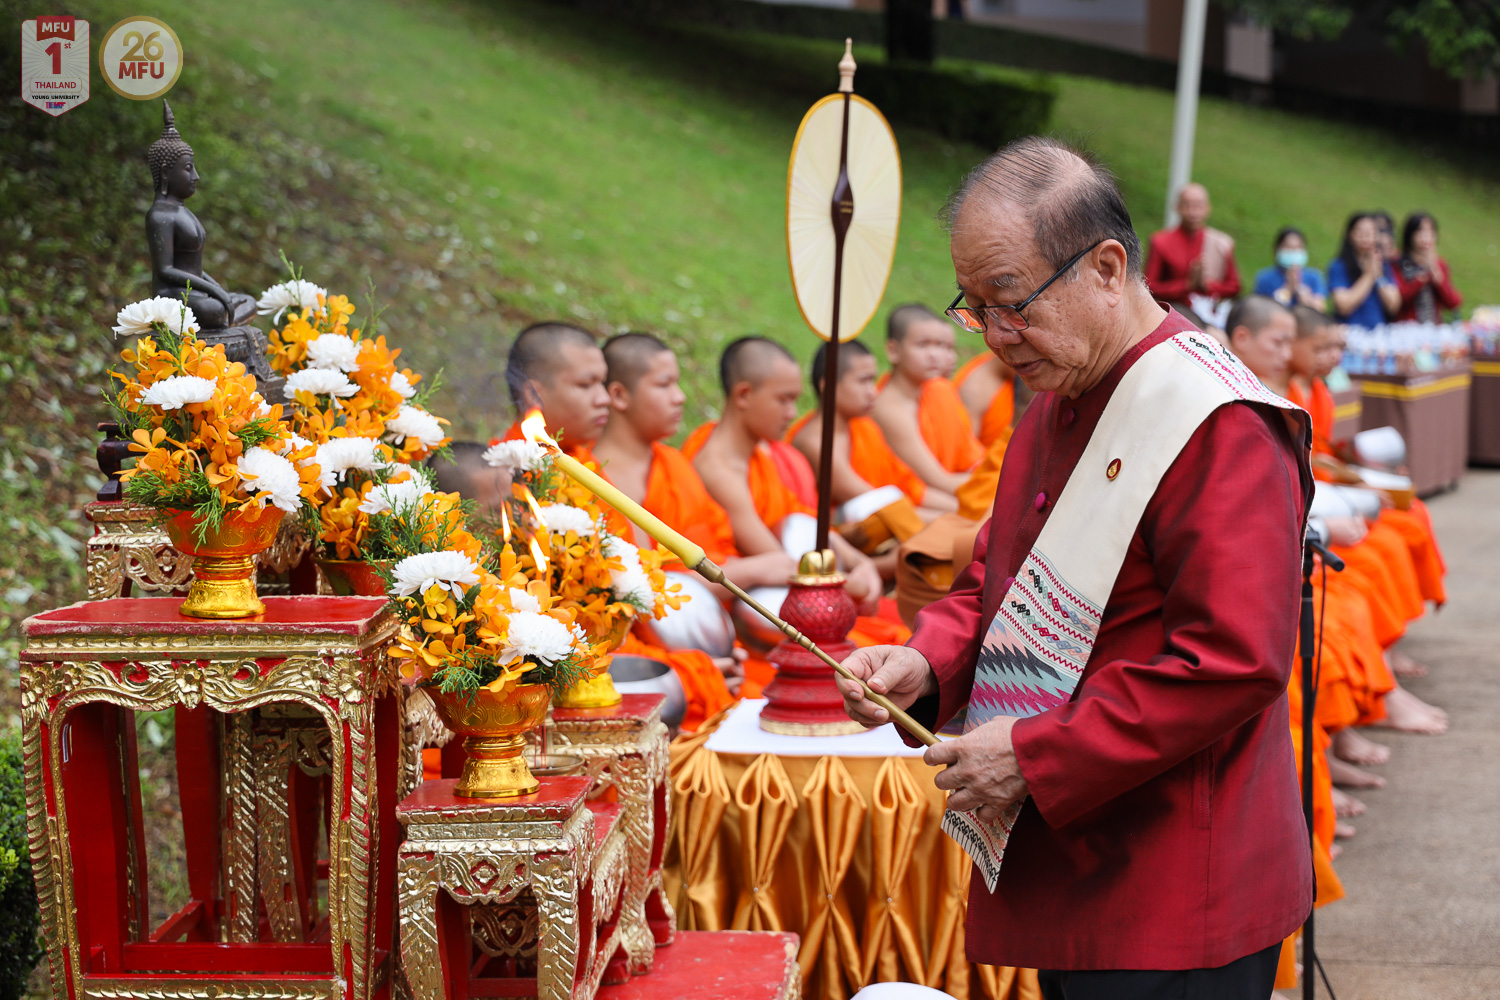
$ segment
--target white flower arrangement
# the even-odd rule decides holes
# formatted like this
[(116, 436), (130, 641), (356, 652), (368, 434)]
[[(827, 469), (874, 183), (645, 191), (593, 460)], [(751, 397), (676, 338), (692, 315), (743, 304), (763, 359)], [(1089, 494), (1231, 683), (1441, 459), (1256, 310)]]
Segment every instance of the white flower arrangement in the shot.
[(190, 375), (176, 375), (154, 382), (141, 393), (139, 402), (144, 405), (157, 406), (164, 410), (178, 409), (185, 405), (208, 402), (213, 396), (217, 388), (217, 380)]
[(325, 333), (307, 342), (307, 366), (311, 368), (337, 369), (347, 374), (358, 370), (359, 345), (348, 335)]
[(482, 455), (483, 460), (492, 467), (501, 467), (510, 469), (513, 473), (521, 471), (527, 472), (542, 471), (547, 467), (549, 459), (547, 451), (541, 444), (524, 440), (501, 441), (488, 448)]
[(575, 646), (585, 640), (577, 626), (568, 626), (548, 615), (529, 611), (519, 611), (509, 615), (506, 633), (506, 646), (499, 655), (503, 661), (516, 657), (548, 665), (567, 658), (573, 654)]
[(270, 496), (259, 498), (259, 507), (264, 508), (267, 499), (276, 507), (289, 513), (297, 512), (302, 503), (300, 478), (296, 467), (287, 459), (266, 448), (256, 446), (245, 451), (236, 464), (242, 480), (243, 489), (252, 494), (266, 492)]
[(611, 590), (616, 600), (631, 605), (648, 616), (654, 611), (656, 598), (650, 579), (640, 563), (639, 550), (635, 545), (614, 535), (607, 535), (604, 540), (604, 552), (608, 557), (617, 559), (623, 564), (621, 570), (611, 570)]
[(380, 443), (376, 439), (365, 437), (332, 438), (319, 446), (315, 460), (320, 466), (329, 486), (350, 471), (373, 472), (384, 464), (376, 451)]
[(418, 553), (407, 557), (397, 563), (393, 570), (394, 583), (392, 592), (394, 596), (404, 597), (419, 593), (424, 594), (433, 586), (440, 586), (452, 593), (455, 599), (462, 600), (467, 589), (479, 582), (480, 567), (465, 553), (451, 550)]
[(426, 480), (415, 475), (401, 482), (389, 482), (373, 487), (358, 508), (359, 511), (372, 515), (404, 510), (411, 507), (434, 492)]
[(196, 333), (200, 329), (195, 315), (183, 300), (159, 296), (130, 304), (118, 311), (114, 331), (115, 337), (148, 335), (154, 332), (155, 324), (160, 323), (176, 334), (180, 335)]
[(598, 529), (596, 523), (585, 510), (569, 505), (559, 504), (550, 504), (539, 507), (547, 530), (553, 534), (564, 535), (571, 531), (580, 537), (591, 537)]
[(388, 438), (399, 444), (408, 438), (416, 438), (423, 448), (433, 448), (441, 444), (446, 436), (438, 419), (426, 411), (410, 405), (402, 405), (395, 416), (386, 420), (385, 427)]
[(294, 400), (297, 391), (306, 391), (315, 396), (327, 395), (342, 398), (352, 397), (360, 388), (341, 371), (330, 368), (307, 368), (291, 373), (285, 380), (284, 393), (287, 400)]
[(391, 389), (404, 399), (408, 399), (415, 395), (416, 390), (404, 372), (398, 371), (391, 376), (389, 384)]
[(518, 612), (528, 612), (541, 613), (540, 601), (532, 594), (525, 590), (518, 588), (508, 588), (508, 596), (513, 609)]
[(319, 309), (319, 298), (328, 295), (326, 290), (308, 281), (297, 279), (273, 285), (262, 293), (257, 303), (257, 315), (272, 315), (272, 323), (279, 323), (282, 315), (287, 308), (298, 307), (306, 318), (309, 312)]

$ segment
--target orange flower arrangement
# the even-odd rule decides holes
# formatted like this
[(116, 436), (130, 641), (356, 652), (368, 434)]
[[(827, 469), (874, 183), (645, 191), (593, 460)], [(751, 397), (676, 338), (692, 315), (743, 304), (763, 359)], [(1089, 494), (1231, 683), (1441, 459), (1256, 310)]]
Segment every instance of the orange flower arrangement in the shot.
[(320, 488), (322, 477), (312, 446), (298, 439), (282, 418), (282, 406), (263, 401), (243, 363), (227, 361), (223, 345), (210, 346), (193, 336), (198, 325), (185, 304), (163, 297), (129, 305), (119, 315), (116, 334), (138, 336), (136, 346), (120, 352), (129, 371), (112, 373), (120, 386), (109, 400), (136, 460), (121, 473), (127, 499), (142, 505), (175, 511), (192, 510), (198, 516), (200, 537), (220, 526), (227, 515), (241, 510), (254, 520), (268, 503), (288, 512), (298, 511)]

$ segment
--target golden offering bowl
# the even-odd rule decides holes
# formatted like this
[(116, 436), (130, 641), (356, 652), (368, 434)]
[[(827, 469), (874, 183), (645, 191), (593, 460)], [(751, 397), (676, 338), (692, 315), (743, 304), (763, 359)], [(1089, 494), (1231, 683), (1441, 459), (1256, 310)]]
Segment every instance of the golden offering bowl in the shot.
[(464, 737), (463, 745), (468, 755), (454, 791), (457, 796), (476, 798), (503, 798), (523, 795), (537, 790), (541, 785), (526, 764), (524, 733), (541, 725), (550, 702), (550, 694), (546, 685), (519, 685), (501, 696), (480, 687), (472, 701), (458, 694), (445, 694), (435, 687), (426, 688), (444, 724), (457, 735)]
[(179, 609), (181, 614), (205, 619), (236, 619), (262, 614), (266, 609), (256, 593), (254, 556), (266, 549), (275, 541), (285, 511), (269, 505), (264, 510), (240, 510), (227, 515), (218, 531), (209, 531), (201, 543), (196, 530), (201, 520), (191, 511), (180, 511), (166, 521), (163, 528), (176, 549), (194, 558), (194, 576), (186, 599)]

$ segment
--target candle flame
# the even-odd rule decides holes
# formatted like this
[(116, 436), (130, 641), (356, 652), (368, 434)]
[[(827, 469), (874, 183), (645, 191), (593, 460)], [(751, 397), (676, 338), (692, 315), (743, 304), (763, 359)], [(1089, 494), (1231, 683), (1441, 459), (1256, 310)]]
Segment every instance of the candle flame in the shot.
[(546, 521), (540, 505), (529, 489), (523, 486), (521, 490), (522, 497), (529, 506), (540, 527), (545, 531), (547, 528)]
[(511, 527), (507, 509), (507, 504), (503, 503), (500, 506), (501, 532), (502, 541), (508, 542), (511, 531)]
[(561, 450), (557, 442), (547, 433), (545, 419), (540, 409), (532, 408), (521, 423), (520, 428), (525, 439), (534, 444), (543, 444), (555, 450)]
[(540, 573), (544, 576), (550, 574), (550, 564), (547, 556), (534, 535), (529, 541), (530, 548), (533, 558)]

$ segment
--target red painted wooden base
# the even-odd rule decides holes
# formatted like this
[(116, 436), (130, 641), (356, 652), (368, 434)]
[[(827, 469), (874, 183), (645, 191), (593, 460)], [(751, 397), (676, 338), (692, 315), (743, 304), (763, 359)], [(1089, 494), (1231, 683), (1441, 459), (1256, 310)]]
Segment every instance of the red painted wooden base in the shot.
[(797, 957), (798, 937), (793, 933), (733, 931), (678, 931), (673, 946), (658, 953), (653, 970), (619, 985), (602, 987), (597, 994), (598, 1000), (665, 1000), (690, 997), (696, 1000), (784, 1000), (799, 995)]
[[(769, 661), (777, 667), (777, 676), (763, 691), (768, 703), (760, 714), (760, 727), (765, 731), (789, 735), (836, 735), (860, 732), (862, 727), (847, 717), (832, 667), (791, 640), (784, 640), (769, 653)], [(812, 578), (793, 577), (780, 613), (783, 619), (840, 662), (856, 648), (847, 638), (857, 619), (857, 608), (838, 577)]]

